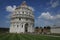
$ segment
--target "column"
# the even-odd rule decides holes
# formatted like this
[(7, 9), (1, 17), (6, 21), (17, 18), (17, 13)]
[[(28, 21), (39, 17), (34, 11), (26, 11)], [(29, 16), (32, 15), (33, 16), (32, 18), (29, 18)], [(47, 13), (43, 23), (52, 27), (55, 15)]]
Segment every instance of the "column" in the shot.
[(23, 23), (23, 34), (25, 31), (25, 24), (27, 23)]
[(31, 28), (31, 26), (29, 22), (28, 24), (28, 32), (30, 32)]

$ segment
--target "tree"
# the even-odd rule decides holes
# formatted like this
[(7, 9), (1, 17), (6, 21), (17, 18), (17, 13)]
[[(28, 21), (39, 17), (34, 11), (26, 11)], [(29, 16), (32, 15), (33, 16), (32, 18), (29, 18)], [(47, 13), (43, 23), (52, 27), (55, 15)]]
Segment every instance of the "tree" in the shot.
[(47, 29), (50, 29), (52, 27), (48, 26), (47, 25)]
[(39, 28), (42, 29), (42, 27)]
[(48, 27), (44, 26), (44, 30), (45, 29)]
[(35, 29), (39, 29), (38, 25), (36, 28), (35, 26)]

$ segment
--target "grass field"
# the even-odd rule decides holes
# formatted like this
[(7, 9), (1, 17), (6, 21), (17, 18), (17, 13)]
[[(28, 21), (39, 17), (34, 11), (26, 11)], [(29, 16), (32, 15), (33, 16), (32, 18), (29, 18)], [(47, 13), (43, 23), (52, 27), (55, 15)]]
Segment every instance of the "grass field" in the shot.
[(0, 33), (0, 40), (60, 40), (60, 37), (54, 37), (41, 35), (37, 35), (27, 34), (14, 34), (4, 33)]

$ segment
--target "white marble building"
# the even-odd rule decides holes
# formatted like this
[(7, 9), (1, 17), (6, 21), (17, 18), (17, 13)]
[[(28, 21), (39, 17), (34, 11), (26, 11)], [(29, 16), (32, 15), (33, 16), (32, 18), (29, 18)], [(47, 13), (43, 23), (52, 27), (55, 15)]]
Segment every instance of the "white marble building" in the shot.
[(30, 32), (34, 32), (34, 16), (33, 9), (31, 7), (27, 6), (26, 2), (24, 1), (21, 5), (16, 8), (14, 12), (12, 12), (11, 19), (11, 23), (10, 28), (9, 32), (10, 30), (10, 33), (23, 33)]

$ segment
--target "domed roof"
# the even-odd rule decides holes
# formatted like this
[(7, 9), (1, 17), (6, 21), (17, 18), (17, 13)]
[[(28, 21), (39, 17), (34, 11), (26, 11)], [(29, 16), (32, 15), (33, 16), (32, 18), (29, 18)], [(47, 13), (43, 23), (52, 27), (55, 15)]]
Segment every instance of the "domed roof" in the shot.
[(16, 11), (16, 9), (25, 8), (29, 10), (34, 11), (34, 9), (32, 7), (28, 6), (27, 7), (26, 1), (23, 1), (22, 4), (15, 9)]

